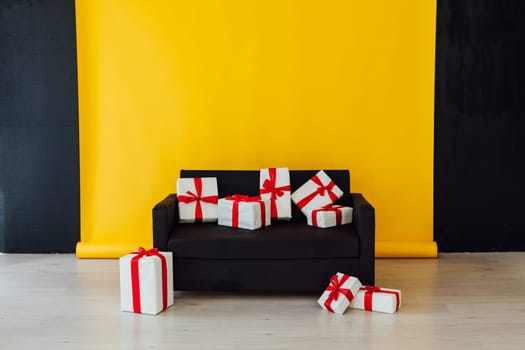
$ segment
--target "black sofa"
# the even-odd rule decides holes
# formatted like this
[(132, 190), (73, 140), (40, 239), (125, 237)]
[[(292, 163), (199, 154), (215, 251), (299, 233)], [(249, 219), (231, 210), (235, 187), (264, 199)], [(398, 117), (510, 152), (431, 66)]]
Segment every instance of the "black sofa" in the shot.
[[(215, 223), (178, 224), (178, 204), (176, 194), (171, 194), (153, 207), (153, 243), (160, 251), (173, 251), (174, 290), (186, 291), (210, 290), (217, 291), (298, 292), (321, 292), (335, 272), (342, 272), (358, 277), (363, 284), (374, 285), (375, 261), (375, 210), (360, 193), (350, 193), (350, 175), (348, 170), (324, 170), (328, 175), (346, 194), (336, 203), (353, 207), (353, 224), (324, 229), (307, 226), (305, 217), (292, 202), (292, 221), (272, 221), (272, 225), (259, 230), (251, 231), (220, 226)], [(181, 170), (180, 177), (217, 177), (219, 198), (236, 193), (258, 196), (259, 182), (259, 171), (249, 170), (239, 171)], [(290, 177), (292, 192), (314, 175), (318, 170), (290, 170)]]

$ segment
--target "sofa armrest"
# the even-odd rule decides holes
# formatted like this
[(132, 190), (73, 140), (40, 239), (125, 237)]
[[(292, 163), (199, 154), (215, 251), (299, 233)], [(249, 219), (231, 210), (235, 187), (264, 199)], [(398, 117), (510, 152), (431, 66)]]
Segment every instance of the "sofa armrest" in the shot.
[(375, 208), (366, 200), (362, 194), (358, 193), (352, 193), (351, 195), (353, 206), (353, 224), (355, 229), (359, 236), (360, 244), (360, 278), (362, 283), (365, 284), (374, 285), (375, 279)]
[(152, 211), (153, 221), (153, 245), (160, 250), (166, 250), (169, 236), (175, 224), (176, 219), (178, 216), (178, 202), (176, 194), (171, 194), (155, 205)]

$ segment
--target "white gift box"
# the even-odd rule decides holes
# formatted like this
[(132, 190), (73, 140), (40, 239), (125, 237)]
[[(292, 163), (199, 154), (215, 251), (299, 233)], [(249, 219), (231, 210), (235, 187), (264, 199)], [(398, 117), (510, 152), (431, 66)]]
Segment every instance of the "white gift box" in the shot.
[(328, 176), (322, 169), (317, 174), (292, 193), (291, 197), (294, 202), (306, 216), (312, 210), (334, 203), (335, 201), (343, 196), (343, 192)]
[(179, 215), (179, 221), (182, 223), (205, 222), (217, 222), (217, 210), (218, 194), (217, 179), (214, 177), (204, 177), (202, 178), (179, 178), (177, 181), (177, 192)]
[(352, 308), (370, 311), (374, 311), (386, 313), (395, 313), (401, 305), (401, 291), (399, 290), (367, 286), (360, 289), (350, 304), (351, 309)]
[[(173, 265), (171, 252), (159, 252), (154, 249), (147, 251), (141, 248), (138, 252), (129, 254), (120, 258), (120, 280), (121, 310), (131, 312), (155, 315), (172, 305), (174, 301), (173, 288)], [(165, 276), (163, 276), (162, 258), (154, 254), (161, 254), (165, 259)]]
[(271, 224), (270, 201), (268, 200), (260, 199), (260, 197), (252, 197), (241, 195), (235, 195), (219, 199), (218, 206), (218, 225), (254, 230)]
[(307, 225), (323, 228), (333, 227), (334, 226), (348, 224), (352, 222), (353, 208), (345, 206), (335, 205), (329, 205), (324, 207), (310, 211), (307, 216)]
[(261, 198), (270, 200), (271, 210), (271, 218), (280, 219), (292, 219), (291, 204), (291, 196), (290, 177), (288, 168), (264, 168), (260, 170), (260, 194)]
[(330, 283), (318, 300), (318, 304), (325, 310), (339, 314), (343, 314), (356, 294), (362, 286), (360, 282), (357, 278), (339, 272), (330, 278)]

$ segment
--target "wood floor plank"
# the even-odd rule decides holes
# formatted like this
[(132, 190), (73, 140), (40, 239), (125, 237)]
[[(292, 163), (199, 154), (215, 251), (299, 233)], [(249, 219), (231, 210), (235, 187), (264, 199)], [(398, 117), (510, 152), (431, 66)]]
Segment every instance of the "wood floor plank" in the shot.
[(174, 306), (157, 316), (140, 315), (120, 312), (118, 266), (118, 260), (79, 260), (73, 255), (22, 255), (0, 254), (0, 349), (163, 349), (316, 349), (362, 347), (368, 349), (504, 349), (524, 349), (525, 340), (525, 253), (473, 253), (467, 254), (441, 254), (439, 259), (377, 259), (377, 285), (402, 290), (403, 298), (401, 310), (394, 315), (351, 310), (341, 316), (323, 312), (316, 303), (319, 294), (269, 294), (203, 293), (176, 292)]

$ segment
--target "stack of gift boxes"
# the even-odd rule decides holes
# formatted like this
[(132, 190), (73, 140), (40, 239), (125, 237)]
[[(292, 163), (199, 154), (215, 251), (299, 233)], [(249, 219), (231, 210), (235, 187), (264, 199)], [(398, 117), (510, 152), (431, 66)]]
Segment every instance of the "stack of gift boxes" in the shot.
[[(343, 192), (324, 171), (320, 171), (292, 193), (288, 168), (266, 168), (260, 170), (259, 196), (250, 196), (243, 194), (232, 194), (219, 199), (217, 179), (213, 177), (191, 178), (179, 178), (177, 184), (179, 221), (183, 223), (216, 222), (220, 225), (249, 230), (260, 229), (270, 225), (272, 220), (288, 220), (292, 218), (291, 202), (293, 201), (306, 217), (308, 225), (323, 228), (352, 223), (352, 207), (333, 204), (343, 196)], [(139, 313), (156, 314), (173, 304), (172, 257), (170, 252), (159, 252), (155, 249), (147, 250), (141, 248), (137, 251), (120, 258), (121, 294), (121, 310)], [(396, 312), (400, 304), (400, 292), (368, 286), (363, 287), (358, 279), (338, 272), (330, 279), (330, 283), (318, 301), (322, 308), (328, 311), (342, 314), (348, 306), (360, 309), (385, 312)]]
[(259, 229), (271, 224), (271, 219), (288, 220), (292, 218), (291, 200), (298, 206), (307, 218), (308, 225), (324, 228), (351, 223), (352, 219), (352, 208), (334, 204), (344, 193), (324, 171), (320, 171), (295, 191), (291, 193), (290, 178), (288, 168), (266, 168), (260, 170), (260, 179), (259, 196), (250, 196), (243, 194), (232, 194), (223, 198), (218, 199), (218, 190), (217, 179), (213, 177), (203, 178), (180, 178), (177, 182), (177, 187), (180, 219), (180, 223), (209, 222), (217, 222), (221, 225), (251, 230)]
[(401, 304), (401, 291), (392, 289), (380, 288), (373, 286), (363, 286), (358, 278), (354, 277), (338, 272), (330, 278), (329, 284), (318, 300), (318, 304), (325, 310), (331, 312), (339, 314), (343, 314), (348, 307), (357, 309), (387, 313), (395, 313), (399, 308)]

